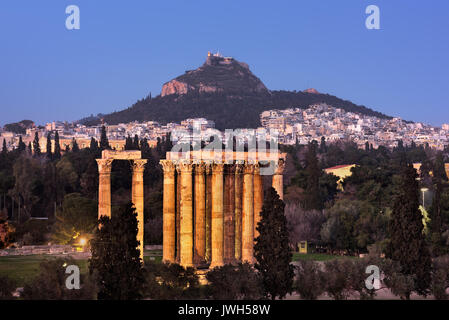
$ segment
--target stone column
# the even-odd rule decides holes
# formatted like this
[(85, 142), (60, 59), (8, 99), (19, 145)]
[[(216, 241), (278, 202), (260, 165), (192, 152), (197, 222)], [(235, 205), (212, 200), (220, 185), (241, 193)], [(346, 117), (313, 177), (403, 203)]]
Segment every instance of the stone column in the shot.
[(224, 199), (224, 263), (235, 263), (235, 184), (235, 170), (234, 165), (226, 165), (225, 170), (225, 176)]
[(245, 163), (243, 171), (243, 193), (242, 216), (242, 262), (254, 263), (253, 249), (254, 235), (254, 164), (250, 163)]
[(192, 188), (192, 175), (193, 163), (181, 161), (179, 165), (181, 172), (181, 190), (180, 235), (180, 265), (184, 267), (193, 267), (193, 223)]
[(176, 169), (176, 202), (175, 223), (175, 254), (176, 252), (175, 259), (176, 263), (180, 263), (180, 236), (181, 204), (181, 171), (178, 163), (177, 162)]
[(223, 176), (224, 164), (220, 162), (215, 162), (212, 167), (212, 206), (211, 229), (212, 247), (211, 254), (212, 252), (210, 268), (212, 268), (223, 265)]
[(285, 167), (285, 163), (283, 159), (279, 159), (277, 163), (275, 165), (275, 172), (272, 179), (272, 185), (273, 187), (277, 192), (281, 200), (283, 200), (283, 172)]
[(236, 164), (235, 167), (235, 187), (234, 185), (235, 191), (235, 257), (237, 261), (241, 261), (242, 257), (242, 190), (243, 192), (242, 185), (243, 180), (242, 175), (243, 166), (240, 164)]
[(138, 232), (137, 239), (139, 242), (140, 257), (143, 263), (144, 253), (144, 186), (143, 175), (145, 167), (147, 160), (143, 159), (139, 159), (137, 160), (133, 160), (132, 167), (133, 171), (132, 178), (132, 202), (136, 210), (137, 216), (138, 228)]
[(254, 238), (257, 238), (259, 236), (259, 232), (256, 230), (258, 222), (259, 222), (261, 218), (260, 213), (261, 213), (264, 199), (263, 180), (263, 178), (260, 174), (260, 167), (258, 163), (255, 165), (254, 174)]
[(194, 183), (195, 189), (194, 188), (195, 200), (195, 215), (194, 213), (195, 221), (194, 252), (194, 261), (195, 265), (199, 265), (204, 264), (205, 260), (206, 242), (206, 195), (205, 172), (206, 167), (204, 163), (199, 163), (195, 165), (195, 179)]
[(205, 257), (206, 261), (210, 263), (211, 259), (212, 252), (211, 237), (211, 228), (212, 223), (211, 219), (212, 215), (212, 167), (210, 163), (207, 163), (206, 166), (206, 253)]
[(175, 217), (175, 166), (172, 161), (168, 160), (160, 160), (164, 172), (163, 193), (163, 262), (168, 263), (175, 263), (175, 229), (176, 231)]
[(96, 159), (98, 165), (99, 175), (98, 211), (98, 218), (105, 216), (111, 218), (111, 174), (112, 164), (113, 160), (107, 159)]

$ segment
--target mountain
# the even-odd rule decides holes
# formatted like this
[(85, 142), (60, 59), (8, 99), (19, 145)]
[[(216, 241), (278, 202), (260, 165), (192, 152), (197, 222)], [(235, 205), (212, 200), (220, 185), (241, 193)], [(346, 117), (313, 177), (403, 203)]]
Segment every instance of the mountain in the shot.
[(35, 125), (33, 121), (29, 120), (22, 120), (22, 121), (15, 123), (5, 124), (4, 126), (4, 130), (9, 132), (13, 132), (17, 134), (24, 134), (26, 133), (26, 129), (35, 127)]
[[(104, 121), (109, 124), (124, 123), (134, 121), (157, 121), (163, 124), (170, 122), (177, 122), (189, 118), (203, 117), (215, 121), (217, 129), (254, 128), (260, 126), (259, 116), (261, 112), (271, 109), (282, 109), (294, 107), (306, 108), (312, 104), (322, 102), (344, 110), (382, 118), (391, 118), (383, 114), (331, 95), (319, 93), (316, 89), (308, 89), (304, 91), (270, 91), (250, 70), (247, 64), (230, 57), (224, 57), (218, 54), (208, 54), (206, 61), (202, 66), (195, 70), (186, 71), (186, 73), (164, 84), (160, 95), (154, 98), (150, 96), (138, 101), (127, 109), (102, 116)], [(89, 125), (100, 123), (100, 117), (91, 117), (79, 121)]]

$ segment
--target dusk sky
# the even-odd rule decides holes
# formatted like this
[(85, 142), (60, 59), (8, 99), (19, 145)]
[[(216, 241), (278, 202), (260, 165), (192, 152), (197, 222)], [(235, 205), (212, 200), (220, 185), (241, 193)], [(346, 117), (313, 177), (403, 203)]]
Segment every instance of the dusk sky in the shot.
[[(92, 114), (107, 113), (126, 108), (151, 92), (153, 96), (159, 95), (163, 84), (187, 70), (199, 67), (206, 59), (207, 51), (216, 51), (249, 64), (251, 71), (262, 80), (269, 89), (302, 90), (311, 87), (366, 106), (389, 115), (436, 125), (449, 122), (449, 1), (445, 0), (363, 0), (341, 1), (330, 0), (288, 1), (201, 1), (154, 1), (142, 0), (128, 1), (48, 0), (42, 1), (2, 0), (0, 6), (0, 125), (29, 118), (39, 124), (56, 120), (73, 121)], [(365, 26), (365, 9), (370, 3), (380, 8), (380, 30), (368, 30)], [(81, 30), (67, 30), (65, 8), (72, 3), (80, 8)]]

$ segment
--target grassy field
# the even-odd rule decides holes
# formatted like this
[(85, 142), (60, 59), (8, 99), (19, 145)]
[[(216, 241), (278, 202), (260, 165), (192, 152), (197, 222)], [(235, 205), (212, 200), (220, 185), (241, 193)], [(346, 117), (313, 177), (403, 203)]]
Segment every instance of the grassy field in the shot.
[[(0, 276), (7, 276), (16, 281), (19, 287), (21, 287), (27, 282), (34, 278), (38, 274), (39, 264), (43, 261), (56, 258), (55, 256), (43, 255), (31, 255), (27, 256), (8, 256), (0, 257)], [(305, 254), (293, 253), (293, 261), (303, 260), (324, 261), (335, 259), (348, 258), (341, 256), (335, 256), (331, 255), (314, 253), (310, 254)], [(150, 261), (160, 263), (162, 259), (162, 251), (146, 251), (144, 259), (145, 263)], [(88, 263), (86, 259), (76, 260), (82, 274), (87, 273), (88, 267)]]

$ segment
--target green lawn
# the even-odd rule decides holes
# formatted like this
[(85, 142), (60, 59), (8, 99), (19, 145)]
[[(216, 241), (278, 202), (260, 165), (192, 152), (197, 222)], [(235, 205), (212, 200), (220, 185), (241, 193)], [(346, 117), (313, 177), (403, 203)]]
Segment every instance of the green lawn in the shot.
[(357, 257), (340, 256), (325, 254), (318, 253), (302, 254), (296, 252), (294, 253), (293, 254), (292, 261), (306, 260), (321, 261), (327, 261), (335, 259), (349, 258), (353, 259)]

